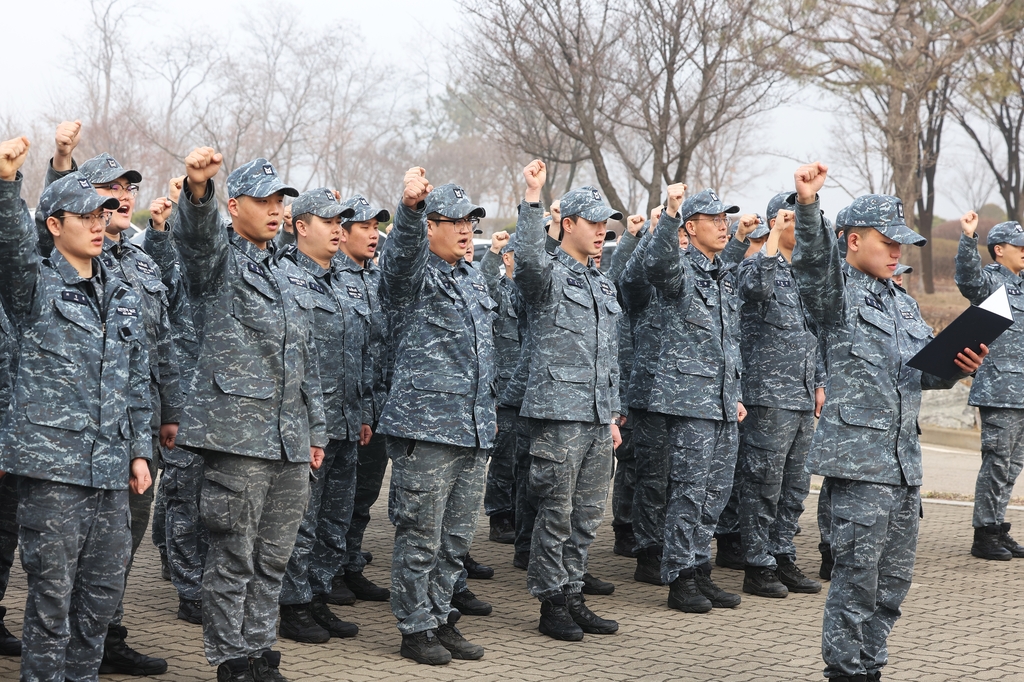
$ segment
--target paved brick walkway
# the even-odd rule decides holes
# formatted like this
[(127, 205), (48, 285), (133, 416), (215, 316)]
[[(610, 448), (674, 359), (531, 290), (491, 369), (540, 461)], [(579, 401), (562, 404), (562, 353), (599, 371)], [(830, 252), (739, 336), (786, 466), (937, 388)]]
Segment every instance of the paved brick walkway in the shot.
[[(820, 680), (820, 624), (824, 595), (792, 595), (781, 601), (745, 596), (741, 607), (699, 615), (683, 614), (666, 608), (667, 589), (633, 582), (634, 561), (613, 555), (611, 525), (603, 525), (591, 556), (591, 572), (618, 585), (613, 596), (588, 598), (588, 604), (601, 615), (618, 619), (622, 627), (616, 636), (587, 636), (581, 643), (558, 643), (537, 633), (538, 604), (525, 591), (525, 573), (511, 566), (511, 547), (486, 541), (486, 520), (482, 517), (473, 557), (497, 568), (492, 581), (471, 581), (470, 588), (495, 606), (492, 616), (463, 619), (460, 627), (468, 638), (487, 647), (485, 659), (435, 668), (418, 665), (398, 656), (400, 638), (387, 604), (358, 602), (354, 607), (333, 607), (341, 618), (360, 623), (361, 634), (353, 640), (333, 640), (325, 645), (304, 645), (282, 640), (283, 670), (291, 680), (680, 680), (738, 682), (762, 680)], [(1024, 680), (1024, 560), (984, 563), (969, 556), (971, 507), (926, 503), (914, 584), (890, 641), (890, 664), (883, 679), (935, 682), (954, 680)], [(168, 658), (171, 668), (163, 680), (187, 682), (216, 679), (202, 654), (201, 628), (175, 619), (177, 600), (172, 585), (159, 579), (157, 553), (147, 541), (140, 550), (128, 590), (126, 624), (130, 632), (129, 642), (148, 653)], [(392, 531), (382, 505), (376, 506), (365, 546), (376, 555), (366, 574), (377, 583), (387, 584)], [(817, 535), (813, 513), (816, 497), (811, 495), (797, 542), (801, 565), (810, 573), (817, 570)], [(17, 564), (7, 599), (9, 623), (17, 634), (24, 604), (24, 577)], [(713, 575), (724, 588), (739, 592), (743, 574), (718, 568)], [(17, 659), (1, 658), (0, 681), (17, 679)], [(1024, 512), (1011, 510), (1010, 517), (1024, 537)], [(104, 680), (134, 679), (111, 676)]]

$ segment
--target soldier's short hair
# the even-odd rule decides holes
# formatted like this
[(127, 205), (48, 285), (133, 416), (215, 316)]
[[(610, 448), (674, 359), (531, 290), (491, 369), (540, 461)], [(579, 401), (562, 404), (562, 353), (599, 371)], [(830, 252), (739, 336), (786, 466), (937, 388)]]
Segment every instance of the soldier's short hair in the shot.
[(292, 220), (293, 230), (297, 222), (301, 221), (308, 225), (312, 223), (312, 218), (314, 214), (310, 212), (306, 212), (293, 217)]
[(993, 261), (997, 258), (995, 250), (995, 246), (998, 244), (987, 244), (987, 249)]

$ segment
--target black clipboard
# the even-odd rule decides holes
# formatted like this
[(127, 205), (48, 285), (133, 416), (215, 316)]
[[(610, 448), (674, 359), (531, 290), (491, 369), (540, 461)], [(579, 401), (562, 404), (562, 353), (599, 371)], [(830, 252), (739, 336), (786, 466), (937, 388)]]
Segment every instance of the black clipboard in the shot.
[(1014, 321), (1008, 302), (1005, 286), (1001, 286), (979, 306), (972, 306), (963, 312), (907, 363), (909, 366), (944, 379), (950, 379), (962, 372), (954, 362), (958, 353), (967, 347), (978, 353), (982, 344), (989, 345), (1011, 326)]

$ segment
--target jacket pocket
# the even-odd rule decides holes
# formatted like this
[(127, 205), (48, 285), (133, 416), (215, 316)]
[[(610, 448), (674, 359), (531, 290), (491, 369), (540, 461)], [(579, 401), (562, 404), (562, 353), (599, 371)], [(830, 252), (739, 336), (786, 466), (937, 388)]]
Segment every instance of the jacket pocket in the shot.
[(32, 424), (78, 432), (83, 430), (89, 424), (89, 417), (85, 414), (70, 409), (65, 405), (61, 405), (37, 403), (27, 403), (25, 409), (27, 419)]
[(839, 415), (841, 420), (848, 425), (857, 426), (880, 430), (888, 430), (892, 422), (892, 410), (847, 404), (839, 404)]
[(471, 389), (471, 382), (467, 377), (431, 374), (413, 376), (412, 381), (413, 387), (420, 390), (459, 395), (467, 395)]
[(214, 372), (214, 379), (219, 388), (226, 394), (262, 400), (272, 398), (275, 392), (275, 383), (272, 379), (242, 376), (233, 376), (218, 372)]
[(247, 485), (247, 477), (218, 471), (208, 468), (204, 473), (204, 480), (200, 498), (200, 512), (202, 520), (210, 531), (225, 533), (239, 530), (240, 522), (246, 501), (245, 492)]
[(683, 374), (701, 376), (711, 378), (717, 377), (717, 369), (699, 360), (690, 358), (677, 359), (676, 367), (679, 372)]
[(569, 383), (590, 383), (594, 375), (594, 370), (590, 367), (584, 367), (564, 365), (549, 365), (548, 368), (549, 373), (554, 380)]

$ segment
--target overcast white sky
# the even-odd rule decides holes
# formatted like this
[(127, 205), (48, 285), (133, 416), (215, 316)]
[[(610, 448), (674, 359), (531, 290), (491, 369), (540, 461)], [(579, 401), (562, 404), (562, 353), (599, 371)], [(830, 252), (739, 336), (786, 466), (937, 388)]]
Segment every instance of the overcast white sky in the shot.
[[(307, 0), (303, 2), (266, 4), (228, 0), (169, 0), (146, 11), (144, 22), (136, 22), (130, 38), (141, 47), (148, 41), (161, 42), (176, 34), (209, 31), (221, 36), (233, 20), (273, 10), (301, 12), (302, 19), (321, 25), (342, 22), (358, 27), (364, 41), (354, 49), (373, 50), (382, 59), (418, 75), (424, 64), (436, 59), (435, 75), (444, 68), (441, 52), (446, 41), (456, 39), (462, 11), (454, 0), (394, 0), (344, 1)], [(20, 116), (37, 111), (52, 101), (60, 101), (60, 92), (69, 86), (69, 69), (61, 67), (73, 58), (68, 40), (91, 30), (89, 4), (83, 0), (39, 0), (35, 2), (6, 2), (4, 10), (7, 65), (0, 73), (0, 86), (5, 96), (0, 100), (0, 109)], [(822, 159), (841, 174), (841, 167), (832, 148), (832, 114), (794, 103), (773, 111), (764, 128), (762, 147), (804, 160)], [(724, 198), (747, 211), (763, 212), (768, 199), (776, 192), (791, 188), (795, 162), (767, 156), (759, 166), (770, 168)], [(944, 175), (952, 185), (959, 171), (955, 168), (971, 155), (967, 146), (959, 144), (944, 151)], [(967, 209), (959, 192), (948, 192), (938, 201), (937, 214), (952, 218)], [(823, 193), (823, 207), (830, 216), (850, 200), (839, 188)], [(813, 106), (819, 96), (810, 92), (802, 97)]]

